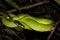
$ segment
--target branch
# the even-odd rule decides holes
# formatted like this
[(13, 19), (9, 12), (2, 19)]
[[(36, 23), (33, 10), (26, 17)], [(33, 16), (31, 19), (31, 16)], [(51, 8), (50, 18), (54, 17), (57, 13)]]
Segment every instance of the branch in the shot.
[[(27, 13), (31, 14), (34, 13), (32, 14), (36, 14), (45, 13), (42, 11), (38, 11), (40, 12), (29, 12)], [(3, 13), (4, 12), (0, 12), (0, 19), (1, 18), (3, 17), (1, 16)], [(53, 11), (54, 13), (58, 11), (56, 10)]]
[[(41, 2), (30, 5), (23, 7), (19, 8), (19, 10), (26, 10), (32, 8), (36, 6), (41, 5), (48, 3), (50, 2), (48, 1), (44, 1), (42, 2)], [(9, 10), (7, 11), (8, 13), (18, 11), (15, 9), (11, 9), (13, 10)], [(0, 15), (4, 13), (2, 12), (0, 12)]]
[(60, 21), (60, 17), (59, 19), (56, 23), (54, 28), (51, 32), (47, 39), (47, 40), (51, 40), (50, 39), (54, 32), (58, 25)]

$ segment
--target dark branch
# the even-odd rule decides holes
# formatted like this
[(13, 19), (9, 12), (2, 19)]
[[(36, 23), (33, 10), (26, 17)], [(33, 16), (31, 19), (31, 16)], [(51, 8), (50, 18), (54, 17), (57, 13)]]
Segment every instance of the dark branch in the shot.
[[(19, 8), (19, 10), (26, 10), (36, 6), (41, 5), (47, 3), (49, 3), (49, 1), (45, 1), (41, 2), (30, 5), (23, 7)], [(8, 13), (18, 11), (15, 9), (11, 9), (13, 10), (9, 10), (7, 11)], [(0, 15), (4, 13), (2, 12), (0, 12)]]
[(60, 21), (60, 17), (59, 19), (56, 23), (54, 28), (51, 32), (47, 39), (47, 40), (51, 40), (50, 39), (54, 32), (58, 25)]

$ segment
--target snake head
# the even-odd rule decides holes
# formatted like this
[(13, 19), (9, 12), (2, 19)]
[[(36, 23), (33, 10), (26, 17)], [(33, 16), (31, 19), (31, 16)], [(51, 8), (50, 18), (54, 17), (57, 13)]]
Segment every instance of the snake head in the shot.
[(8, 15), (4, 14), (2, 15), (2, 19), (1, 19), (3, 24), (9, 27), (17, 27), (17, 26), (11, 19), (10, 21), (10, 17)]

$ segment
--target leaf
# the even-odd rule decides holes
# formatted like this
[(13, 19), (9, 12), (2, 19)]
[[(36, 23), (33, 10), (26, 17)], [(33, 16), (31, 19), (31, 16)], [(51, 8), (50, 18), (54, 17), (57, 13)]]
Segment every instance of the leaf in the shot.
[(16, 0), (19, 2), (17, 3), (21, 3), (27, 0)]
[(12, 0), (4, 0), (11, 5), (13, 7), (17, 9), (19, 9), (19, 6), (15, 3), (17, 2), (13, 2)]
[(57, 3), (58, 4), (60, 5), (60, 0), (55, 0)]
[(15, 31), (9, 28), (5, 29), (5, 30), (8, 34), (13, 35), (20, 39), (20, 38)]
[(12, 38), (8, 36), (5, 36), (5, 38), (9, 39), (7, 40), (12, 40)]
[(59, 32), (60, 30), (60, 28), (56, 28), (58, 29)]
[(2, 4), (0, 2), (0, 7), (4, 8), (5, 9), (7, 8)]
[(4, 37), (4, 36), (0, 34), (0, 37)]
[(36, 2), (41, 2), (43, 0), (33, 0)]
[(16, 32), (11, 29), (7, 28), (7, 29), (4, 30), (9, 34), (17, 36), (16, 35), (18, 34), (14, 33)]
[(29, 1), (32, 3), (32, 0)]

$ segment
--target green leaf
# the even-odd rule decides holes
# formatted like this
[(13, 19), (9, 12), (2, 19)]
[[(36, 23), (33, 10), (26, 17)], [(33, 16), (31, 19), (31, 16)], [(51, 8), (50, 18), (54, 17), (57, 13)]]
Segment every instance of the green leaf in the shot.
[(8, 36), (5, 36), (5, 38), (9, 39), (7, 40), (12, 40), (12, 38)]
[(59, 32), (60, 30), (60, 28), (56, 28), (58, 29)]
[(17, 2), (13, 2), (12, 0), (4, 0), (11, 5), (13, 7), (17, 9), (19, 9), (19, 6), (15, 3)]
[(8, 34), (13, 35), (20, 39), (21, 39), (15, 31), (9, 28), (5, 29), (5, 30)]
[(17, 36), (17, 34), (15, 33), (16, 32), (11, 29), (8, 28), (4, 30), (9, 34)]
[(29, 1), (32, 3), (32, 0)]
[(2, 4), (0, 2), (0, 7), (3, 7), (5, 9), (7, 8)]
[(16, 0), (19, 2), (17, 3), (21, 3), (27, 0)]
[(5, 36), (0, 34), (0, 37), (4, 37)]
[(59, 5), (60, 5), (60, 0), (55, 0)]
[(33, 0), (36, 2), (41, 2), (43, 0)]

